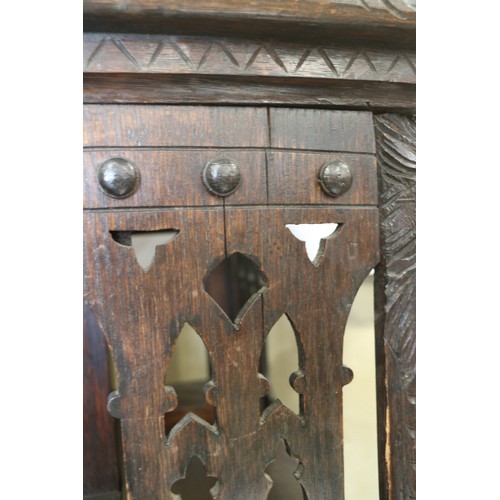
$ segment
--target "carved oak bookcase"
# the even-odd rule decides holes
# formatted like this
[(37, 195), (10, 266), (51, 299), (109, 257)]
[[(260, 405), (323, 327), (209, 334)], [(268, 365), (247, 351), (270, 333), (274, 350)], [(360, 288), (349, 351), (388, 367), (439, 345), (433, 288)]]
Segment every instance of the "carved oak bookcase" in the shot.
[[(86, 492), (107, 492), (90, 498), (123, 498), (141, 500), (182, 498), (182, 484), (197, 459), (206, 470), (208, 497), (223, 499), (266, 499), (272, 486), (265, 473), (282, 439), (297, 464), (295, 476), (308, 500), (344, 499), (342, 408), (342, 387), (350, 382), (354, 373), (342, 363), (344, 329), (356, 292), (368, 273), (375, 267), (375, 284), (379, 482), (381, 499), (415, 499), (415, 7), (411, 1), (393, 0), (206, 2), (85, 0), (84, 6), (84, 272), (86, 375), (85, 402)], [(165, 423), (178, 404), (175, 388), (164, 384), (175, 342), (186, 322), (201, 336), (210, 360), (211, 380), (202, 393), (214, 416), (211, 422), (189, 412), (167, 431)], [(260, 367), (266, 335), (284, 313), (292, 323), (299, 351), (299, 370), (290, 376), (290, 384), (301, 397), (298, 416), (279, 401), (265, 403), (269, 387)], [(259, 284), (237, 310), (228, 310), (210, 284), (210, 277), (233, 258), (246, 265)], [(308, 259), (303, 242), (295, 237), (289, 224), (336, 224), (335, 230), (322, 241), (314, 262)], [(148, 268), (139, 265), (130, 241), (135, 234), (169, 231), (170, 241), (158, 246)], [(98, 332), (103, 331), (116, 375), (117, 390), (110, 392), (106, 352)], [(112, 416), (121, 423), (117, 436)]]

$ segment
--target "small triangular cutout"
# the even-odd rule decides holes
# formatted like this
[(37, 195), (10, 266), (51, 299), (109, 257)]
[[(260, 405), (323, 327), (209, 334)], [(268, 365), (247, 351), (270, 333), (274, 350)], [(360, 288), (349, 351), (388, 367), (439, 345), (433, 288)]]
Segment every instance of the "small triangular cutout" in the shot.
[(323, 257), (326, 243), (326, 239), (330, 238), (340, 226), (340, 224), (334, 223), (322, 223), (318, 224), (286, 224), (286, 226), (296, 239), (305, 243), (306, 252), (309, 259), (315, 267), (319, 267)]
[(153, 264), (157, 246), (162, 246), (172, 241), (179, 235), (179, 230), (175, 229), (166, 229), (168, 230), (150, 231), (111, 231), (111, 235), (114, 241), (122, 245), (133, 247), (136, 257), (138, 263), (144, 271), (148, 271)]

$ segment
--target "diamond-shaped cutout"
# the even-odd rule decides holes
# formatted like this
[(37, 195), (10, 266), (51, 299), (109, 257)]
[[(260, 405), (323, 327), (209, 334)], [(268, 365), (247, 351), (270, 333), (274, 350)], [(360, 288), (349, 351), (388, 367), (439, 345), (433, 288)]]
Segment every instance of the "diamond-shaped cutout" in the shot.
[(204, 281), (204, 286), (206, 291), (219, 306), (235, 325), (239, 325), (245, 313), (255, 301), (268, 287), (268, 282), (266, 276), (250, 258), (241, 253), (237, 252), (222, 260), (207, 276)]

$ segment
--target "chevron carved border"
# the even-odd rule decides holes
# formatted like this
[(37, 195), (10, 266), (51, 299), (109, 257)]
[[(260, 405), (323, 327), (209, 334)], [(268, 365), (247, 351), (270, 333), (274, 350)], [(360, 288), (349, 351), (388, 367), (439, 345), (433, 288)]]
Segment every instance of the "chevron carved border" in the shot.
[(84, 37), (84, 71), (88, 73), (139, 73), (268, 76), (380, 81), (407, 83), (414, 84), (416, 80), (416, 67), (415, 54), (411, 52), (399, 52), (370, 49), (365, 50), (326, 46), (309, 46), (285, 43), (272, 43), (250, 40), (154, 35), (107, 35), (87, 33)]

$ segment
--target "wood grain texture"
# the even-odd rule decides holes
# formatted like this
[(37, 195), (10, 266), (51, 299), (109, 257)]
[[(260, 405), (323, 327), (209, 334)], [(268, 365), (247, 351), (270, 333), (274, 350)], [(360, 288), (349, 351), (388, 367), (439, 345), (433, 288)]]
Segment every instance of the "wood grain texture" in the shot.
[(114, 420), (108, 413), (106, 407), (107, 396), (110, 391), (110, 380), (105, 338), (89, 308), (84, 304), (83, 317), (83, 432), (83, 495), (100, 494), (110, 495), (119, 492), (118, 454)]
[[(265, 151), (251, 151), (224, 149), (176, 150), (112, 149), (106, 150), (84, 151), (84, 208), (91, 208), (170, 206), (195, 206), (199, 205), (222, 206), (223, 199), (210, 193), (202, 182), (202, 171), (208, 161), (218, 158), (230, 158), (238, 162), (243, 176), (239, 188), (224, 201), (228, 204), (267, 204), (266, 169)], [(99, 188), (97, 173), (99, 166), (106, 160), (117, 157), (129, 160), (136, 166), (140, 173), (140, 185), (132, 195), (123, 199), (110, 198)]]
[(121, 74), (85, 73), (83, 78), (84, 102), (90, 104), (126, 103), (151, 104), (177, 104), (266, 105), (309, 106), (317, 108), (330, 108), (377, 111), (414, 112), (416, 100), (415, 85), (400, 83), (355, 81), (311, 79), (297, 79), (286, 77), (268, 77), (264, 78), (234, 76), (230, 78), (219, 76), (144, 74)]
[(176, 0), (135, 0), (131, 1), (107, 0), (84, 0), (84, 30), (126, 32), (189, 34), (229, 36), (261, 36), (269, 39), (302, 39), (322, 41), (364, 39), (371, 43), (409, 46), (415, 44), (415, 2), (411, 0), (341, 0), (333, 1), (321, 0), (302, 2), (283, 2), (279, 0), (257, 0), (250, 2), (213, 0), (202, 2), (195, 0), (180, 1)]
[[(355, 205), (377, 205), (378, 201), (377, 192), (377, 176), (375, 156), (344, 153), (329, 153), (283, 152), (271, 151), (267, 153), (268, 161), (269, 204), (326, 204)], [(318, 174), (321, 167), (325, 162), (336, 161), (340, 160), (349, 165), (353, 176), (353, 183), (349, 190), (341, 196), (333, 197), (326, 194), (321, 187), (318, 181)]]
[(292, 109), (270, 108), (269, 114), (270, 130), (270, 146), (276, 148), (305, 149), (315, 150), (375, 153), (375, 148), (372, 117), (370, 112), (342, 111), (329, 111), (313, 109)]
[(323, 38), (320, 43), (309, 44), (301, 38), (291, 39), (294, 43), (272, 41), (265, 39), (212, 38), (207, 37), (98, 33), (87, 33), (84, 37), (84, 101), (88, 103), (107, 103), (258, 104), (277, 104), (376, 110), (411, 111), (415, 108), (416, 59), (414, 49), (378, 48), (372, 45), (336, 43), (328, 45)]
[(102, 105), (84, 105), (84, 146), (142, 147), (146, 146), (239, 147), (265, 147), (268, 143), (266, 110), (257, 108), (213, 107), (166, 106)]
[(141, 73), (263, 76), (268, 77), (290, 76), (296, 78), (308, 78), (397, 82), (415, 84), (416, 74), (416, 60), (414, 51), (404, 50), (395, 51), (385, 49), (318, 45), (307, 45), (295, 43), (272, 42), (252, 39), (247, 40), (222, 38), (125, 34), (85, 33), (83, 43), (83, 66), (86, 73)]
[[(121, 420), (128, 498), (169, 498), (169, 491), (174, 482), (184, 477), (186, 466), (193, 455), (198, 455), (206, 467), (208, 475), (218, 478), (218, 499), (265, 498), (271, 487), (263, 472), (275, 457), (277, 441), (284, 436), (304, 466), (300, 481), (309, 498), (343, 498), (342, 405), (342, 385), (346, 382), (342, 360), (343, 331), (355, 293), (369, 271), (378, 262), (378, 213), (377, 209), (295, 208), (246, 208), (226, 207), (224, 216), (221, 208), (149, 211), (102, 211), (85, 214), (85, 297), (96, 314), (107, 336), (117, 368), (118, 391), (110, 395), (108, 407)], [(176, 337), (186, 320), (194, 327), (207, 347), (211, 361), (214, 392), (210, 399), (216, 406), (216, 424), (212, 426), (190, 413), (171, 430), (166, 443), (162, 416), (176, 407), (176, 393), (162, 384)], [(261, 415), (260, 400), (263, 394), (259, 367), (265, 336), (283, 313), (287, 313), (296, 328), (301, 354), (301, 416), (297, 416), (277, 401)], [(248, 308), (239, 325), (234, 325), (202, 288), (205, 276), (223, 256), (239, 251), (250, 257), (268, 277), (269, 289)], [(180, 229), (179, 236), (170, 244), (157, 248), (155, 261), (148, 273), (139, 268), (131, 248), (118, 245), (110, 236), (110, 231), (153, 230), (173, 227)], [(316, 269), (308, 260), (303, 243), (294, 238), (285, 224), (339, 222), (343, 229), (326, 244), (322, 264)]]
[[(370, 154), (297, 152), (309, 149), (374, 152), (374, 140), (371, 114), (366, 112), (307, 110), (280, 108), (259, 109), (259, 113), (250, 114), (246, 108), (227, 108), (230, 112), (229, 117), (241, 123), (248, 117), (259, 116), (259, 132), (254, 144), (264, 144), (269, 147), (252, 150), (224, 148), (178, 148), (168, 145), (176, 142), (201, 143), (206, 137), (209, 142), (224, 143), (231, 138), (237, 143), (249, 144), (245, 130), (235, 130), (229, 138), (213, 108), (182, 106), (114, 106), (86, 106), (85, 129), (89, 131), (87, 142), (107, 145), (86, 148), (84, 152), (84, 208), (199, 206), (288, 204), (357, 204), (368, 205), (377, 203), (376, 169), (374, 156)], [(140, 173), (139, 187), (129, 197), (118, 199), (107, 196), (98, 183), (97, 172), (101, 163), (112, 158), (123, 158), (133, 163)], [(240, 166), (242, 178), (239, 188), (224, 200), (208, 191), (202, 181), (202, 170), (207, 161), (226, 157), (233, 158)], [(325, 194), (317, 181), (319, 169), (325, 161), (344, 160), (351, 166), (354, 177), (353, 185), (344, 195), (334, 198)], [(163, 133), (141, 120), (149, 118), (152, 111), (159, 124), (164, 115)], [(141, 147), (113, 147), (127, 141), (140, 144)], [(197, 123), (197, 131), (188, 124), (186, 116)], [(115, 125), (111, 121), (114, 116), (120, 119)], [(203, 135), (197, 138), (194, 132), (198, 132)], [(264, 115), (267, 122), (261, 123)]]
[(407, 500), (416, 498), (415, 468), (416, 464), (415, 436), (416, 428), (416, 327), (415, 268), (416, 234), (415, 198), (416, 192), (415, 162), (416, 138), (415, 118), (393, 114), (375, 116), (375, 125), (379, 171), (382, 264), (376, 271), (376, 286), (377, 376), (379, 405), (379, 443), (381, 483), (381, 499)]
[[(144, 191), (124, 200), (95, 206), (84, 213), (84, 296), (105, 333), (116, 368), (118, 387), (108, 398), (108, 411), (120, 420), (125, 475), (124, 484), (126, 499), (169, 499), (173, 485), (185, 477), (188, 463), (195, 454), (201, 460), (208, 476), (217, 478), (216, 497), (221, 500), (240, 498), (266, 498), (272, 486), (264, 473), (276, 456), (278, 441), (286, 438), (293, 456), (300, 461), (299, 482), (309, 498), (344, 498), (342, 407), (342, 387), (351, 380), (342, 362), (343, 332), (358, 287), (379, 259), (378, 208), (355, 205), (376, 204), (376, 191), (372, 121), (369, 113), (280, 109), (223, 108), (236, 123), (251, 118), (262, 128), (251, 133), (258, 145), (253, 149), (243, 127), (228, 132), (209, 119), (225, 114), (207, 107), (174, 106), (88, 106), (86, 159), (89, 175), (88, 198), (102, 203), (92, 170), (110, 155), (125, 155), (140, 168)], [(164, 414), (173, 414), (178, 404), (175, 388), (163, 384), (176, 340), (186, 321), (193, 327), (208, 349), (212, 378), (203, 395), (216, 414), (213, 424), (189, 412), (166, 434)], [(301, 409), (299, 417), (278, 401), (262, 410), (262, 399), (269, 387), (260, 371), (265, 337), (282, 314), (287, 314), (294, 328), (299, 350), (299, 370), (293, 378), (293, 387), (300, 393)], [(271, 168), (241, 191), (247, 206), (239, 206), (229, 197), (213, 206), (190, 162), (202, 165), (201, 157), (215, 151), (229, 152), (268, 163)], [(207, 278), (225, 258), (242, 252), (264, 274), (269, 285), (265, 291), (253, 296), (233, 323), (206, 291)], [(336, 207), (317, 197), (317, 162), (339, 158), (356, 163), (352, 192), (338, 202), (348, 206)], [(115, 232), (168, 230), (179, 230), (177, 238), (157, 247), (154, 260), (148, 271), (139, 266), (133, 249), (112, 238)], [(341, 227), (322, 244), (322, 262), (317, 268), (309, 261), (304, 243), (293, 236), (285, 224), (336, 222)], [(239, 149), (192, 146), (199, 141), (227, 145), (230, 139), (247, 144)], [(142, 175), (142, 163), (167, 164), (160, 176)], [(164, 188), (168, 173), (187, 182), (176, 181), (171, 193)], [(363, 150), (365, 154), (331, 152), (332, 148)], [(288, 207), (284, 204), (320, 203), (324, 206)], [(265, 200), (257, 206), (248, 206), (250, 198)], [(328, 148), (320, 152), (307, 152), (307, 147)], [(304, 187), (297, 189), (301, 173), (305, 175)], [(280, 200), (283, 182), (291, 185)], [(162, 193), (169, 193), (170, 201), (161, 200)], [(138, 205), (155, 201), (154, 208)], [(313, 182), (315, 194), (307, 198)], [(170, 145), (181, 140), (186, 147)]]

